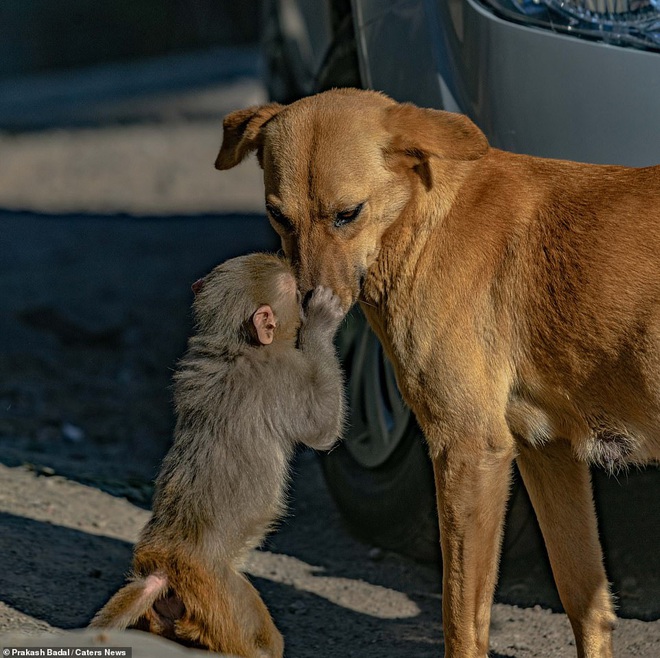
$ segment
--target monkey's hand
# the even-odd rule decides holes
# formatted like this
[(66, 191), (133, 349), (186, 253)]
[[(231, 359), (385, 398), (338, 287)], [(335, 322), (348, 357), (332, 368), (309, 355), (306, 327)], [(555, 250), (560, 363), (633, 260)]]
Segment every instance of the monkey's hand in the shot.
[(344, 420), (343, 376), (333, 341), (334, 334), (345, 314), (339, 298), (329, 287), (317, 287), (307, 301), (305, 313), (300, 330), (298, 359), (304, 363), (305, 376), (298, 378), (300, 389), (295, 396), (290, 396), (295, 405), (288, 417), (299, 419), (296, 436), (296, 440), (316, 449), (328, 450), (341, 434)]
[(329, 287), (319, 286), (312, 293), (306, 307), (301, 330), (305, 334), (312, 333), (319, 333), (333, 336), (345, 315), (345, 311), (342, 308), (339, 297)]

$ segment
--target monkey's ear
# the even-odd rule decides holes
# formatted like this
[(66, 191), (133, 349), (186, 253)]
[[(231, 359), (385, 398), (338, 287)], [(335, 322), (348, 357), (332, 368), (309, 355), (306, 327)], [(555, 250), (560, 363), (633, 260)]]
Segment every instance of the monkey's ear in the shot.
[(272, 343), (274, 339), (274, 333), (276, 326), (276, 319), (271, 307), (268, 305), (264, 305), (259, 307), (252, 317), (252, 321), (256, 332), (259, 343), (263, 345), (268, 345)]
[(191, 286), (191, 288), (195, 296), (197, 296), (202, 289), (205, 282), (205, 277), (202, 277), (194, 282)]
[(266, 105), (252, 107), (236, 111), (226, 116), (223, 122), (223, 142), (215, 163), (215, 168), (219, 170), (225, 170), (233, 167), (240, 163), (249, 153), (258, 147), (263, 126), (273, 117), (282, 110), (284, 106), (277, 103), (272, 103)]

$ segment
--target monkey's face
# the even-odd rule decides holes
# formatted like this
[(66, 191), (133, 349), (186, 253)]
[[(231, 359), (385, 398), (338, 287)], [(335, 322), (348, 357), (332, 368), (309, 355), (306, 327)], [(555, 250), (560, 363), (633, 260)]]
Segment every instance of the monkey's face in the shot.
[(296, 280), (288, 262), (272, 254), (255, 253), (229, 260), (218, 266), (204, 278), (195, 282), (192, 287), (195, 297), (193, 308), (197, 322), (198, 333), (214, 337), (227, 345), (248, 341), (252, 344), (263, 345), (294, 342), (301, 322), (301, 299)]

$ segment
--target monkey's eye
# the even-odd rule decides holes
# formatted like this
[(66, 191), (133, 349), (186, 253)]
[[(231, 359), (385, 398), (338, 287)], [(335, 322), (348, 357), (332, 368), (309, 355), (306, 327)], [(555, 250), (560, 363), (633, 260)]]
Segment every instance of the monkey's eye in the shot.
[(266, 204), (266, 209), (272, 220), (288, 231), (292, 230), (293, 227), (291, 221), (284, 215), (280, 209), (273, 205), (269, 203)]
[(345, 225), (353, 221), (358, 217), (362, 210), (364, 204), (362, 202), (356, 206), (350, 209), (343, 211), (337, 213), (333, 223), (335, 227), (340, 227)]

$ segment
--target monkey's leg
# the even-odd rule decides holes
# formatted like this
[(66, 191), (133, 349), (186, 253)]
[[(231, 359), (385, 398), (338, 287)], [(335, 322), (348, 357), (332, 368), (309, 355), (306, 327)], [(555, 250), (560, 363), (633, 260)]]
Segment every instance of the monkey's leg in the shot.
[(559, 594), (574, 631), (579, 658), (612, 658), (612, 634), (615, 618), (600, 547), (588, 465), (574, 459), (568, 442), (556, 440), (538, 450), (522, 444), (517, 460), (521, 474), (536, 513), (544, 538)]

